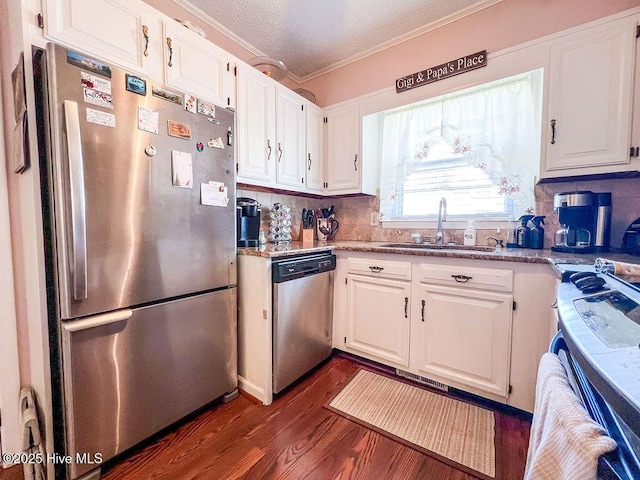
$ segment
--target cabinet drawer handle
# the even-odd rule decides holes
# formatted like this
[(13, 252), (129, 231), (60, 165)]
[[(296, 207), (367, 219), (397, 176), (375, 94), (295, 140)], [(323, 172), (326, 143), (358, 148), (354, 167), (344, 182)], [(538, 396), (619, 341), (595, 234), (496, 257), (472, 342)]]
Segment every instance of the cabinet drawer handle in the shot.
[(308, 157), (308, 169), (310, 172), (311, 168), (311, 155), (309, 152)]
[(278, 160), (276, 161), (281, 162), (281, 160), (283, 152), (281, 144), (281, 142), (278, 142), (278, 153), (279, 151)]
[(451, 277), (455, 279), (456, 282), (461, 283), (465, 283), (472, 279), (472, 277), (471, 276), (461, 275), (451, 275)]
[(149, 54), (148, 52), (149, 40), (149, 29), (147, 25), (142, 25), (142, 30), (145, 42), (144, 50), (143, 54), (146, 58)]
[(425, 309), (426, 301), (423, 299), (421, 302), (421, 321), (424, 322), (425, 320)]
[(354, 170), (357, 171), (357, 164), (358, 154), (355, 154), (354, 161)]
[(375, 273), (380, 273), (380, 272), (385, 269), (383, 267), (375, 266), (369, 266), (370, 270)]
[(267, 160), (270, 160), (270, 156), (272, 152), (272, 149), (271, 144), (269, 139), (267, 139), (267, 145), (268, 151)]
[(408, 318), (408, 297), (405, 297), (404, 310), (404, 317), (407, 318)]
[(172, 67), (172, 58), (173, 52), (172, 43), (172, 39), (169, 37), (166, 38), (169, 53), (169, 57), (168, 66), (171, 67)]
[(552, 132), (551, 144), (555, 144), (556, 128), (556, 119), (552, 119), (550, 122), (551, 126), (551, 134)]

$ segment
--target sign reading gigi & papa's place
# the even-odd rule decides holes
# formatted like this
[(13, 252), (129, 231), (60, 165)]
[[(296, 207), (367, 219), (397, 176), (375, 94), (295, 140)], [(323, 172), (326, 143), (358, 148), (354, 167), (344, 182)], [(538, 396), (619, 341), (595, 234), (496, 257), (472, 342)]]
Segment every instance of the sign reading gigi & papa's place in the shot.
[(468, 55), (422, 71), (406, 76), (400, 78), (396, 80), (396, 92), (398, 93), (441, 80), (463, 73), (483, 67), (487, 66), (487, 50)]

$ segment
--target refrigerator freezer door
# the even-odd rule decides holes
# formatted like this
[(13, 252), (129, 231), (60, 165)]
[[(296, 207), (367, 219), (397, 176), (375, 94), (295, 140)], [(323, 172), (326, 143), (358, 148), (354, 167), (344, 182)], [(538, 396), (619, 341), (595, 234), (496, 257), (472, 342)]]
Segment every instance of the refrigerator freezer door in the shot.
[[(224, 394), (237, 387), (236, 306), (236, 289), (232, 288), (144, 308), (110, 313), (64, 323), (62, 327), (63, 356), (65, 360), (64, 384), (67, 424), (67, 454), (76, 459), (76, 453), (100, 453), (105, 461)], [(73, 463), (70, 478), (75, 478), (96, 466)]]
[[(49, 154), (55, 212), (57, 273), (61, 318), (70, 319), (224, 287), (236, 283), (235, 197), (234, 148), (226, 139), (234, 130), (235, 113), (223, 108), (215, 108), (215, 117), (193, 112), (169, 100), (173, 96), (165, 89), (158, 95), (157, 85), (138, 79), (134, 82), (121, 70), (110, 68), (110, 78), (104, 77), (104, 69), (78, 67), (78, 60), (68, 61), (66, 50), (53, 45), (49, 52), (48, 98), (52, 140)], [(201, 200), (201, 184), (220, 182), (226, 186), (229, 203), (225, 206), (205, 205)], [(184, 171), (188, 178), (175, 178)]]

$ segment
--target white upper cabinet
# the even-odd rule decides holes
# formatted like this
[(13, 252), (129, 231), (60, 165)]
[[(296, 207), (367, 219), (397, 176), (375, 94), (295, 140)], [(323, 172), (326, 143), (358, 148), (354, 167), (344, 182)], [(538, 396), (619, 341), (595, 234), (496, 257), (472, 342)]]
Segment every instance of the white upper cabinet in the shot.
[(546, 122), (546, 163), (540, 175), (545, 178), (636, 170), (638, 161), (632, 161), (629, 154), (633, 95), (633, 84), (636, 41), (636, 23), (634, 18), (626, 18), (596, 27), (582, 30), (558, 39), (551, 44), (549, 79), (549, 101)]
[(296, 190), (304, 190), (304, 182), (305, 133), (304, 99), (282, 85), (276, 85), (276, 156), (277, 160), (276, 181), (279, 185), (291, 187)]
[(42, 3), (45, 8), (45, 35), (50, 39), (62, 44), (116, 63), (123, 67), (139, 73), (144, 73), (146, 61), (151, 55), (151, 43), (146, 40), (155, 34), (156, 46), (161, 34), (156, 27), (158, 21), (153, 15), (152, 10), (137, 2), (126, 0), (46, 0)]
[(53, 41), (96, 57), (120, 67), (224, 107), (235, 107), (235, 79), (233, 67), (236, 62), (235, 58), (209, 41), (138, 0), (45, 0), (45, 35)]
[(238, 69), (237, 129), (238, 167), (237, 182), (257, 185), (270, 186), (275, 182), (276, 160), (275, 115), (275, 89), (274, 82), (265, 75), (249, 65), (241, 64)]
[[(308, 103), (305, 99), (249, 65), (241, 64), (238, 68), (237, 126), (238, 130), (238, 175), (236, 180), (240, 183), (303, 192), (321, 193), (324, 173), (322, 169), (322, 110)], [(310, 130), (306, 128), (309, 111)], [(312, 169), (308, 170), (310, 154)], [(315, 136), (309, 136), (308, 131), (313, 131)]]
[(324, 156), (324, 110), (309, 102), (305, 104), (306, 120), (306, 144), (305, 173), (306, 187), (308, 191), (316, 193), (322, 193), (324, 186), (325, 159)]
[(360, 193), (362, 162), (360, 147), (361, 127), (359, 106), (356, 102), (345, 106), (337, 107), (326, 111), (327, 123), (327, 164), (326, 185), (327, 193), (334, 194), (341, 193)]
[(177, 89), (225, 107), (230, 106), (230, 99), (224, 94), (225, 76), (233, 76), (233, 73), (228, 66), (230, 62), (230, 55), (210, 42), (176, 22), (169, 21), (164, 23), (164, 31), (163, 40), (165, 44), (164, 67), (166, 84)]

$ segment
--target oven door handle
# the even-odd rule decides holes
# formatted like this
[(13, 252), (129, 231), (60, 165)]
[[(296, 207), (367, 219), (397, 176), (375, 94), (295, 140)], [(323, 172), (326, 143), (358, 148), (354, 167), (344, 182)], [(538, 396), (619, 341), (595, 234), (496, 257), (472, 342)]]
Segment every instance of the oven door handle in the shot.
[(560, 350), (566, 350), (568, 349), (561, 331), (558, 331), (551, 341), (549, 347), (549, 352), (553, 353), (557, 355)]

